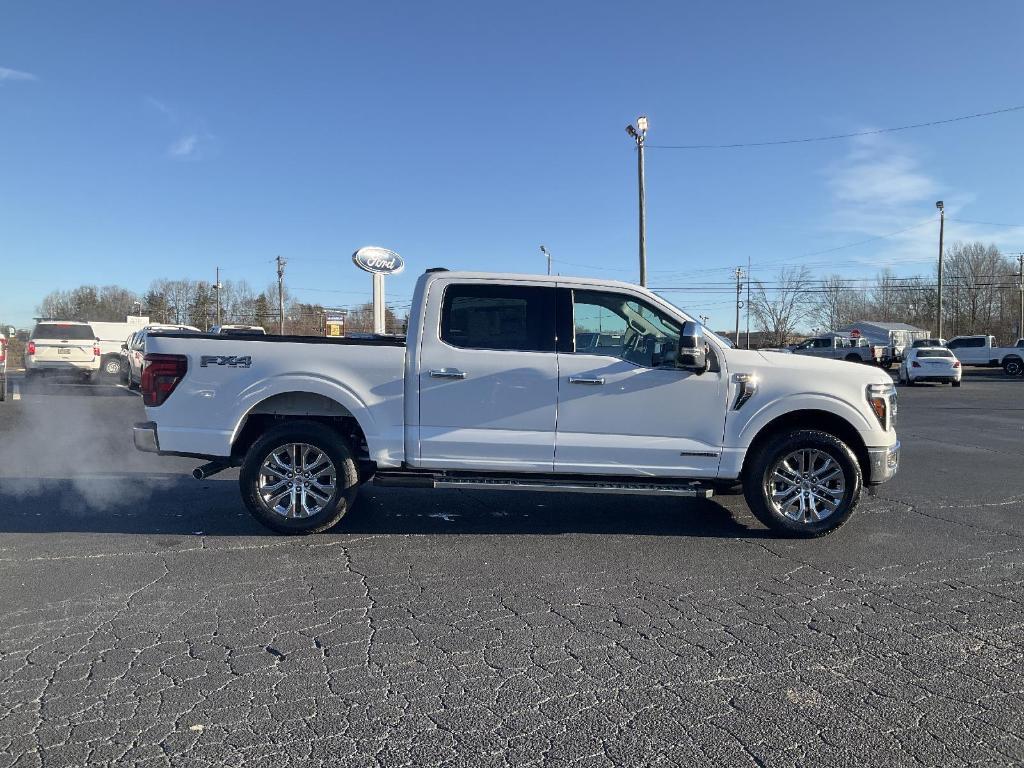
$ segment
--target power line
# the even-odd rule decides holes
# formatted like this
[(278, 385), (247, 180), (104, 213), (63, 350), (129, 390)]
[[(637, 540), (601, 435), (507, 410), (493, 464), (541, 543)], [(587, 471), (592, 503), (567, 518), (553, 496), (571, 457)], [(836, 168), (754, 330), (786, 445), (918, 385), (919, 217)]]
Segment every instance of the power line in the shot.
[(688, 150), (744, 148), (810, 143), (838, 140), (863, 136), (883, 134), (947, 124), (1024, 110), (1024, 104), (1004, 108), (943, 119), (900, 126), (841, 134), (799, 138), (723, 144), (661, 145), (646, 145), (650, 149), (665, 149)]

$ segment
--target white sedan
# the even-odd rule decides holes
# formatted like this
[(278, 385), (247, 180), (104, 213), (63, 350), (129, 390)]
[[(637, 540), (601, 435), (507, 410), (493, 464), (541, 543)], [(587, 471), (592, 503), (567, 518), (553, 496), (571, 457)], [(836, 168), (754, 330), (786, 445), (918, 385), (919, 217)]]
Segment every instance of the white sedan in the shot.
[(898, 381), (902, 384), (913, 385), (920, 381), (948, 383), (955, 387), (961, 387), (962, 367), (960, 362), (950, 349), (942, 347), (925, 347), (907, 349), (898, 373)]

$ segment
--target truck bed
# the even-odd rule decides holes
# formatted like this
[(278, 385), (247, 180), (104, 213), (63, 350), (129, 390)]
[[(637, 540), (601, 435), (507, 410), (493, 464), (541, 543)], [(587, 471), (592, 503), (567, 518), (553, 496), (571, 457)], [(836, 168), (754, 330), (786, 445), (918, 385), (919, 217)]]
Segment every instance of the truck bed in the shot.
[(230, 456), (233, 443), (248, 418), (256, 415), (301, 417), (305, 413), (356, 418), (364, 431), (370, 459), (385, 467), (400, 465), (404, 458), (404, 385), (406, 346), (404, 337), (331, 338), (308, 336), (239, 336), (185, 333), (152, 334), (146, 341), (146, 354), (182, 355), (188, 359), (187, 373), (164, 404), (146, 411), (159, 425), (158, 439), (161, 452), (222, 457)]

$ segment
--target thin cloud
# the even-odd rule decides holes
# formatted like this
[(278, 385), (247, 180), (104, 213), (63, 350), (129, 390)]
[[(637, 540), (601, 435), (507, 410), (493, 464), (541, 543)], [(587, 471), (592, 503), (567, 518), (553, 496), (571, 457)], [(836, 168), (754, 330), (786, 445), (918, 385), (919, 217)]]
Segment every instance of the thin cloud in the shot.
[(34, 81), (38, 80), (37, 76), (31, 73), (14, 69), (4, 67), (0, 67), (0, 82), (13, 81)]
[(198, 134), (190, 134), (180, 138), (171, 144), (167, 152), (173, 157), (177, 157), (182, 158), (192, 156), (196, 151), (199, 140)]
[[(878, 237), (903, 230), (880, 241), (871, 254), (849, 254), (847, 263), (855, 269), (906, 266), (916, 270), (937, 258), (938, 213), (934, 201), (944, 199), (947, 218), (946, 239), (1006, 244), (1008, 233), (987, 228), (967, 225), (950, 226), (960, 212), (975, 202), (976, 196), (969, 191), (950, 191), (949, 186), (924, 170), (917, 153), (911, 146), (890, 137), (873, 135), (858, 137), (848, 155), (825, 170), (826, 186), (831, 194), (834, 210), (828, 228), (844, 235)], [(935, 218), (934, 226), (928, 226), (929, 215)], [(908, 227), (908, 223), (921, 222), (921, 226)]]
[(144, 103), (151, 108), (159, 112), (169, 118), (174, 119), (175, 115), (172, 109), (164, 102), (152, 96), (146, 96), (144, 99)]
[(166, 148), (165, 153), (167, 157), (177, 160), (196, 160), (216, 153), (218, 146), (217, 137), (207, 129), (203, 119), (185, 114), (177, 107), (151, 95), (146, 95), (142, 101), (144, 106), (159, 115), (171, 134), (177, 136)]

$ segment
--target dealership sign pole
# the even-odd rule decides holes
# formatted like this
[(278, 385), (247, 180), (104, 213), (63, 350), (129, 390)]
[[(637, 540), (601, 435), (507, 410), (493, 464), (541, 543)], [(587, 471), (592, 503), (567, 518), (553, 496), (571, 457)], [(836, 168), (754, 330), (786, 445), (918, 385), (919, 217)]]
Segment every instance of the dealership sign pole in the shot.
[(381, 247), (371, 246), (359, 248), (352, 256), (354, 264), (361, 269), (372, 274), (373, 284), (373, 331), (376, 335), (385, 333), (385, 300), (384, 279), (386, 275), (397, 274), (403, 271), (405, 266), (404, 260), (397, 253)]

